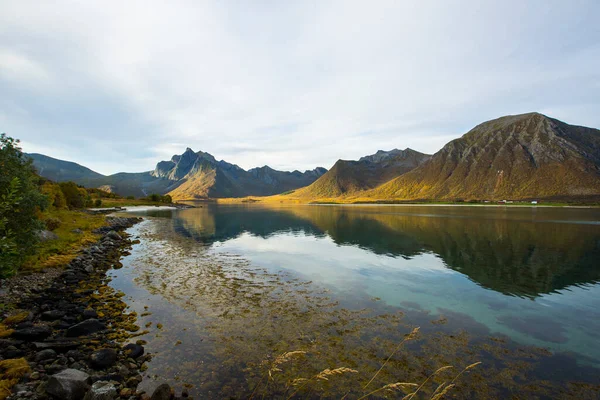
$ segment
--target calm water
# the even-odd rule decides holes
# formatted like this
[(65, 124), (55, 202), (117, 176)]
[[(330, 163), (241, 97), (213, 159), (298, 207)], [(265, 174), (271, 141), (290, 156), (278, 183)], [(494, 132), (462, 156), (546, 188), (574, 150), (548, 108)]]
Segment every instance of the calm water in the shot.
[[(147, 211), (148, 220), (130, 231), (142, 240), (124, 260), (124, 268), (113, 272), (112, 286), (124, 292), (131, 309), (141, 314), (140, 325), (148, 324), (147, 349), (156, 356), (149, 366), (145, 384), (150, 386), (163, 379), (188, 388), (193, 395), (250, 397), (252, 393), (285, 398), (294, 392), (293, 378), (310, 377), (326, 368), (349, 367), (359, 371), (327, 381), (315, 380), (300, 390), (301, 397), (339, 397), (349, 391), (349, 398), (361, 397), (361, 387), (349, 388), (356, 381), (366, 383), (407, 332), (416, 326), (421, 327), (421, 340), (409, 344), (387, 366), (370, 389), (400, 380), (419, 383), (441, 365), (455, 365), (457, 369), (477, 360), (484, 362), (453, 393), (458, 397), (491, 397), (518, 393), (552, 397), (569, 395), (596, 398), (600, 363), (600, 209), (400, 206), (220, 206), (203, 204), (201, 208), (173, 211)], [(307, 351), (296, 360), (286, 361), (273, 378), (264, 378), (277, 356), (288, 351)], [(581, 381), (576, 392), (568, 381)]]

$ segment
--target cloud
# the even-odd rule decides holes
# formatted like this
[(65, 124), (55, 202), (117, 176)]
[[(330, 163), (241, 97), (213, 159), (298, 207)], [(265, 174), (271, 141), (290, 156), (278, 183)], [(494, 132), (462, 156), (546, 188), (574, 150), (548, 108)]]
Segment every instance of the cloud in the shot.
[(600, 81), (600, 28), (594, 18), (600, 7), (595, 1), (562, 2), (550, 1), (484, 3), (476, 1), (436, 2), (376, 2), (330, 1), (250, 2), (246, 3), (176, 1), (38, 2), (24, 0), (3, 2), (0, 9), (0, 128), (47, 155), (73, 160), (104, 173), (152, 169), (155, 163), (189, 147), (207, 152), (245, 168), (263, 165), (287, 169), (311, 169), (318, 165), (329, 167), (339, 158), (354, 159), (381, 149), (410, 147), (430, 154), (482, 121), (504, 115), (538, 110), (575, 124), (600, 127), (597, 86)]

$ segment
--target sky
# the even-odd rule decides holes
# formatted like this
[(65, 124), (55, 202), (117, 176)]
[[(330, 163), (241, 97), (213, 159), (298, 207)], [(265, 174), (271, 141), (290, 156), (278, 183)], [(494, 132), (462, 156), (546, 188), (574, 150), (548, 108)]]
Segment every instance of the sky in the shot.
[(330, 1), (326, 0), (252, 1), (56, 1), (0, 0), (0, 131), (21, 140), (24, 150), (79, 163), (103, 174), (152, 170), (158, 161), (183, 153), (186, 147), (201, 150), (247, 169), (264, 165), (283, 170), (329, 168), (338, 159), (356, 159), (381, 149), (408, 148), (431, 154), (481, 122), (505, 115), (537, 111), (572, 124), (600, 128), (600, 2), (571, 0), (433, 1)]

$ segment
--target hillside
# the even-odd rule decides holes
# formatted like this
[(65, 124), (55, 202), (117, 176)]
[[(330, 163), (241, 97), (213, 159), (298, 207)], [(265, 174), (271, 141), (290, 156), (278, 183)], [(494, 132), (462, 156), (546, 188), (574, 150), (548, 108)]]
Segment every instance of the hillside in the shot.
[(39, 153), (25, 154), (32, 159), (36, 169), (40, 175), (57, 182), (66, 181), (89, 181), (104, 177), (104, 175), (98, 173), (88, 168), (73, 162), (65, 161), (57, 159), (40, 154)]
[(338, 160), (330, 170), (308, 187), (296, 191), (293, 196), (304, 198), (330, 198), (357, 193), (363, 190), (371, 189), (394, 178), (412, 170), (432, 157), (408, 148), (404, 150), (395, 149), (387, 152), (380, 150), (375, 154), (363, 157), (356, 161)]
[(570, 125), (538, 113), (520, 115), (508, 116), (480, 124), (463, 136), (447, 144), (425, 164), (374, 189), (360, 194), (361, 198), (377, 200), (427, 199), (486, 199), (581, 198), (600, 196), (600, 130)]

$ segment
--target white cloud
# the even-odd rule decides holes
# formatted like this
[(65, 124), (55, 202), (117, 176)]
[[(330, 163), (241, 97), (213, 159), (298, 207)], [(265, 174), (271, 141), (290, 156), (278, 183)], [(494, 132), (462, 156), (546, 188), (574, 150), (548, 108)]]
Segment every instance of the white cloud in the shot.
[[(483, 3), (476, 1), (438, 2), (363, 2), (343, 1), (263, 3), (191, 2), (36, 2), (23, 0), (2, 2), (0, 13), (0, 91), (10, 94), (0, 100), (0, 109), (25, 111), (1, 113), (2, 129), (42, 149), (58, 147), (88, 166), (101, 166), (102, 172), (153, 168), (155, 162), (192, 147), (246, 168), (268, 164), (275, 168), (306, 169), (321, 165), (330, 167), (337, 158), (352, 159), (382, 149), (409, 147), (430, 153), (482, 121), (510, 113), (547, 110), (571, 123), (599, 126), (597, 84), (600, 79), (600, 31), (594, 17), (600, 9), (596, 2), (516, 2)], [(60, 82), (59, 91), (35, 83), (46, 76)]]

